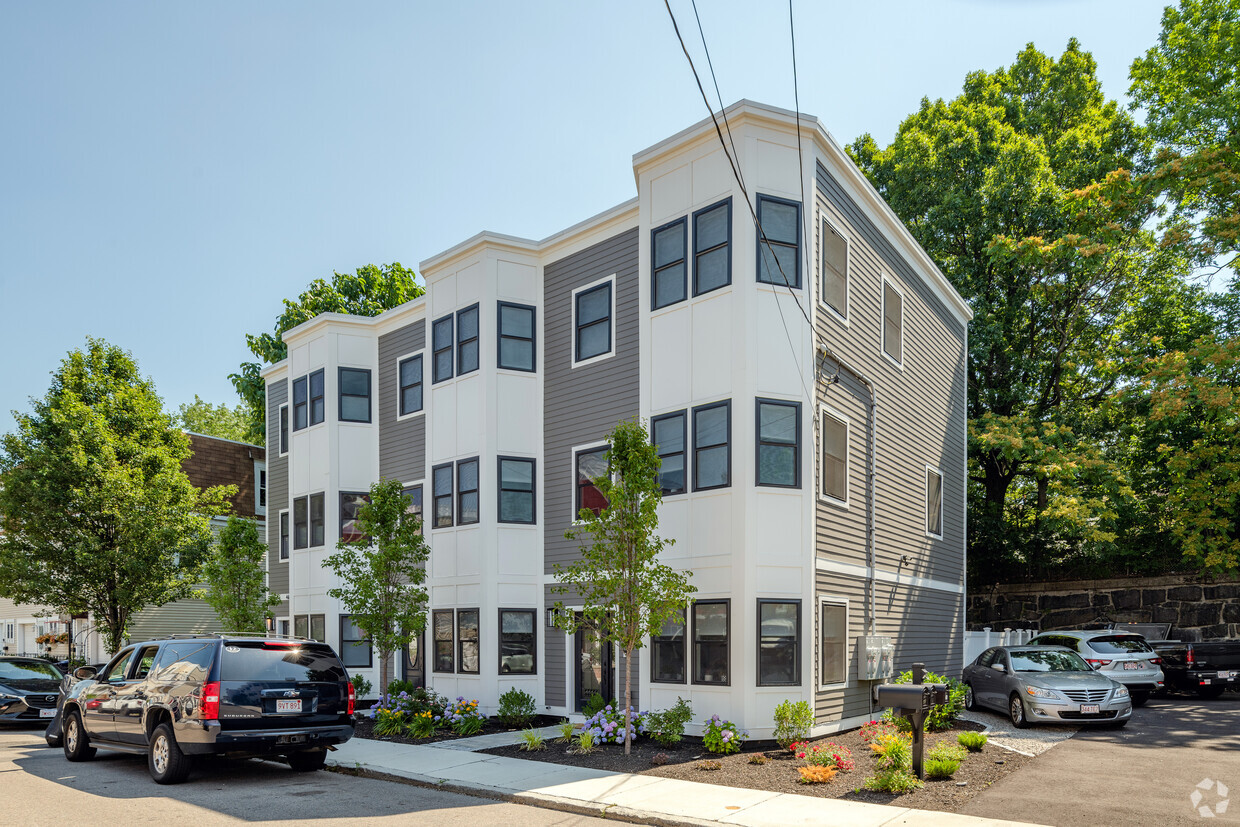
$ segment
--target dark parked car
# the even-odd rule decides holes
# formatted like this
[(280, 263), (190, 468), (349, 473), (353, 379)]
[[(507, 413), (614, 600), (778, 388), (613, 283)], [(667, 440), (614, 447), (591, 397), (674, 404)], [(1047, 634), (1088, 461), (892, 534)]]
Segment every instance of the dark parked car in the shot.
[(59, 686), (63, 675), (51, 662), (34, 658), (0, 657), (0, 723), (39, 723), (55, 716)]
[(1207, 699), (1217, 698), (1227, 689), (1240, 689), (1240, 640), (1219, 640), (1191, 643), (1169, 642), (1155, 642), (1152, 647), (1163, 660), (1162, 666), (1168, 688), (1195, 693), (1200, 697)]
[(299, 639), (232, 636), (183, 636), (134, 644), (122, 649), (99, 673), (87, 666), (74, 673), (79, 679), (66, 696), (63, 709), (63, 750), (69, 761), (88, 760), (99, 748), (147, 755), (149, 773), (158, 784), (177, 783), (188, 775), (195, 755), (285, 756), (295, 771), (313, 771), (323, 767), (327, 749), (353, 737), (354, 689), (337, 654), (325, 644)]
[(1123, 727), (1131, 717), (1132, 707), (1128, 688), (1096, 671), (1076, 653), (1064, 647), (1026, 645), (989, 648), (963, 670), (962, 677), (966, 692), (965, 705), (968, 710), (983, 706), (1006, 712), (1015, 727), (1025, 727), (1032, 723), (1097, 723)]

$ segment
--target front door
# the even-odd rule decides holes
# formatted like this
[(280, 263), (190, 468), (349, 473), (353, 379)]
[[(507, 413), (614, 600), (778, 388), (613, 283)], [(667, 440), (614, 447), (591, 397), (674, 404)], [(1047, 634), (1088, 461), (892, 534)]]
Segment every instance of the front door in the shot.
[(420, 634), (413, 639), (405, 650), (403, 657), (403, 675), (404, 679), (411, 682), (416, 687), (425, 687), (425, 679), (424, 652), (422, 647), (423, 635)]
[(576, 689), (575, 709), (580, 712), (591, 695), (598, 693), (609, 704), (614, 698), (612, 660), (612, 646), (603, 641), (598, 629), (591, 625), (581, 625), (575, 636), (575, 649), (577, 665), (575, 685)]

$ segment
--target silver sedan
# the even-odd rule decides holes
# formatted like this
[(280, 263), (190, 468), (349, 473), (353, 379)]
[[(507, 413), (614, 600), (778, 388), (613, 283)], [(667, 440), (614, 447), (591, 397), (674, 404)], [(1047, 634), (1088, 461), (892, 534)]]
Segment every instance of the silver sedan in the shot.
[(989, 648), (963, 670), (962, 678), (966, 691), (966, 709), (985, 707), (1005, 712), (1016, 727), (1024, 727), (1034, 723), (1095, 723), (1123, 727), (1131, 717), (1132, 706), (1128, 688), (1095, 671), (1076, 653), (1060, 646), (1013, 646)]

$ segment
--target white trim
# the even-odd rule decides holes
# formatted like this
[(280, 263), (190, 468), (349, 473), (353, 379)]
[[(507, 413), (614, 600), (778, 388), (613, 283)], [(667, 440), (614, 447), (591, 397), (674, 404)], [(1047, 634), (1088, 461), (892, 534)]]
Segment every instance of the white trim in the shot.
[(939, 534), (930, 533), (928, 526), (929, 506), (929, 474), (925, 475), (924, 484), (925, 488), (924, 493), (925, 510), (923, 515), (925, 535), (930, 538), (939, 540), (943, 539), (943, 524), (944, 516), (943, 499), (945, 477), (939, 468), (926, 464), (925, 469), (927, 473), (933, 471), (939, 478), (939, 517), (938, 521)]
[(268, 495), (267, 474), (267, 465), (265, 460), (255, 459), (253, 461), (255, 492), (254, 497), (255, 516), (265, 519), (267, 510), (266, 500)]
[[(589, 451), (602, 447), (609, 447), (610, 443), (606, 439), (595, 442), (571, 447), (570, 482), (570, 525), (576, 526), (584, 524), (578, 518), (576, 507), (577, 479), (577, 456), (580, 452)], [(550, 575), (553, 579), (548, 582), (559, 582)]]
[[(852, 306), (852, 274), (851, 255), (853, 247), (850, 235), (841, 230), (829, 217), (826, 211), (820, 208), (818, 212), (817, 233), (818, 233), (817, 278), (816, 290), (819, 305), (844, 326), (850, 326), (848, 309)], [(842, 314), (825, 301), (821, 283), (825, 276), (825, 248), (822, 229), (824, 224), (831, 228), (845, 243), (845, 312)]]
[[(815, 671), (817, 691), (822, 692), (847, 688), (852, 685), (850, 681), (850, 659), (848, 653), (850, 640), (851, 618), (851, 612), (848, 598), (834, 595), (819, 594), (816, 600), (816, 616), (814, 626), (816, 630), (815, 645), (816, 656)], [(822, 606), (828, 604), (837, 606), (842, 605), (845, 611), (844, 644), (844, 664), (845, 676), (844, 681), (825, 684), (821, 682), (821, 653), (822, 635), (821, 620)]]
[(843, 500), (838, 499), (823, 492), (824, 486), (822, 477), (825, 473), (825, 464), (822, 460), (823, 444), (816, 446), (819, 456), (817, 457), (818, 479), (815, 480), (818, 500), (845, 509), (850, 509), (850, 486), (849, 477), (851, 469), (851, 426), (849, 418), (838, 411), (823, 403), (819, 403), (819, 426), (817, 430), (821, 441), (825, 441), (825, 430), (821, 421), (821, 416), (829, 416), (843, 423), (845, 427), (845, 472), (844, 476), (845, 486), (845, 496)]
[[(875, 568), (874, 573), (875, 580), (918, 588), (924, 588), (964, 595), (964, 587), (962, 583), (955, 583), (892, 572)], [(859, 579), (866, 579), (869, 575), (869, 567), (860, 565), (830, 560), (821, 557), (816, 560), (816, 569)]]
[[(426, 346), (420, 349), (400, 356), (395, 360), (396, 379), (395, 422), (406, 421), (425, 414), (428, 384), (426, 377), (427, 362), (425, 358)], [(422, 357), (422, 406), (419, 410), (406, 414), (401, 415), (402, 388), (400, 380), (400, 367), (402, 362), (414, 357)]]
[[(617, 348), (617, 273), (612, 274), (585, 285), (576, 288), (572, 291), (570, 301), (570, 364), (573, 369), (603, 361), (615, 356)], [(577, 361), (576, 338), (577, 328), (576, 315), (578, 294), (598, 287), (607, 282), (611, 282), (610, 297), (611, 303), (609, 321), (609, 351), (583, 360)]]
[[(882, 292), (879, 330), (880, 346), (880, 352), (887, 361), (902, 371), (906, 360), (904, 331), (905, 327), (906, 305), (906, 297), (903, 291), (893, 278), (884, 273), (882, 279), (883, 288)], [(888, 283), (900, 297), (900, 357), (899, 361), (887, 353), (885, 347), (886, 300), (887, 296), (886, 287)]]
[(277, 519), (275, 522), (275, 532), (277, 535), (277, 562), (287, 562), (291, 561), (293, 541), (293, 528), (291, 520), (291, 516), (289, 518), (289, 537), (288, 556), (284, 556), (280, 547), (280, 535), (281, 525), (284, 515), (290, 515), (292, 511), (288, 508), (284, 508), (277, 511)]

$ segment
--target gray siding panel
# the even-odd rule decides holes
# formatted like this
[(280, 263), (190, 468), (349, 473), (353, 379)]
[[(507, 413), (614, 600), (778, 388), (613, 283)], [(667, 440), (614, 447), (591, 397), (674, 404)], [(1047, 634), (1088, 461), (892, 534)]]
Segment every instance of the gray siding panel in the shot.
[[(398, 361), (401, 357), (425, 348), (425, 320), (421, 319), (380, 337), (378, 345), (379, 372), (378, 385), (380, 460), (380, 476), (385, 479), (397, 479), (407, 483), (424, 479), (426, 456), (426, 413), (397, 422)], [(429, 376), (429, 358), (423, 356), (424, 380)], [(424, 381), (424, 408), (429, 399), (429, 383)]]
[(280, 426), (279, 408), (288, 402), (288, 385), (285, 379), (268, 383), (266, 392), (267, 406), (267, 449), (268, 499), (266, 524), (268, 535), (268, 586), (275, 594), (286, 594), (289, 590), (289, 562), (279, 560), (280, 528), (279, 511), (289, 509), (289, 481), (288, 458), (280, 456), (279, 444)]

